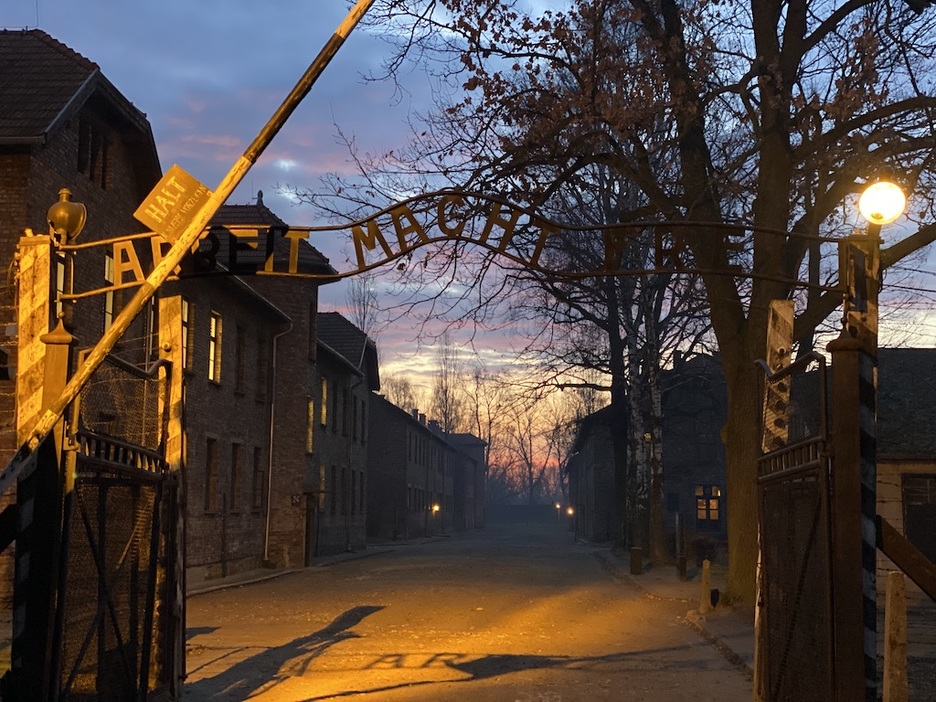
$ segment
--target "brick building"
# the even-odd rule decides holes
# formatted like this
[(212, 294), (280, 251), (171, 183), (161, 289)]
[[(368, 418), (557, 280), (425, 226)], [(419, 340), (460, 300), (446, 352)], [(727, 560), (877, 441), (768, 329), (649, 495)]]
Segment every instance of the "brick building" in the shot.
[(381, 396), (375, 395), (372, 399), (368, 453), (369, 491), (367, 521), (368, 537), (402, 539), (483, 527), (484, 442), (470, 434), (444, 434), (437, 424), (416, 410), (408, 412), (394, 405)]
[(366, 515), (368, 490), (367, 457), (369, 434), (368, 422), (373, 394), (380, 386), (376, 345), (367, 335), (338, 313), (330, 312), (318, 315), (318, 386), (321, 403), (312, 425), (316, 431), (311, 453), (318, 468), (308, 492), (318, 494), (319, 509), (316, 536), (317, 554), (325, 554), (366, 548)]
[[(124, 98), (102, 74), (98, 66), (40, 30), (10, 31), (0, 30), (0, 263), (5, 274), (0, 281), (0, 344), (11, 366), (16, 366), (17, 330), (14, 255), (26, 227), (41, 235), (48, 234), (47, 212), (63, 187), (70, 189), (73, 200), (87, 206), (87, 222), (77, 242), (85, 243), (128, 234), (141, 230), (131, 213), (162, 176), (151, 129), (145, 115)], [(68, 329), (77, 339), (75, 347), (89, 346), (96, 341), (122, 302), (123, 293), (88, 298), (61, 308)], [(71, 281), (65, 257), (60, 255), (54, 272), (55, 288), (80, 292), (106, 285), (110, 265), (103, 247), (76, 253), (75, 277)], [(16, 434), (16, 390), (14, 381), (0, 380), (0, 458), (5, 466), (19, 444)], [(145, 313), (133, 324), (116, 353), (138, 365), (155, 356), (153, 316)], [(6, 602), (12, 585), (13, 549), (6, 549), (0, 556), (0, 600)], [(57, 309), (52, 305), (48, 328), (53, 328)], [(15, 499), (11, 489), (4, 497), (2, 507)], [(139, 257), (146, 261), (146, 252), (140, 246)]]
[[(190, 499), (189, 558), (213, 559), (215, 566), (204, 573), (207, 578), (219, 575), (216, 530), (224, 525), (228, 541), (242, 539), (238, 569), (265, 566), (293, 567), (311, 564), (315, 549), (318, 494), (310, 486), (316, 484), (320, 466), (312, 451), (314, 422), (322, 401), (316, 364), (318, 357), (317, 330), (318, 281), (312, 278), (267, 276), (207, 277), (198, 283), (217, 297), (226, 296), (233, 316), (219, 328), (233, 332), (233, 344), (221, 345), (222, 360), (233, 368), (246, 367), (243, 389), (231, 388), (233, 402), (228, 406), (205, 404), (213, 410), (204, 416), (186, 414), (186, 432), (191, 438), (198, 434), (204, 441), (190, 440), (188, 460), (188, 483), (200, 490), (210, 482), (209, 439), (221, 429), (227, 436), (217, 439), (221, 495), (230, 494), (232, 474), (249, 472), (262, 486), (250, 484), (251, 504), (262, 502), (262, 509), (251, 508), (236, 525), (217, 512), (197, 518), (204, 530), (201, 536), (194, 535), (196, 506)], [(271, 237), (275, 271), (283, 272), (294, 257), (296, 273), (317, 275), (335, 273), (325, 257), (303, 239), (291, 234), (288, 225), (266, 207), (259, 192), (255, 204), (222, 206), (211, 222), (217, 241), (217, 260), (220, 266), (230, 265), (233, 242), (250, 252), (252, 245)], [(248, 433), (265, 436), (263, 444), (239, 444)], [(184, 295), (196, 281), (188, 280), (178, 282), (176, 290)], [(231, 299), (231, 284), (241, 293), (236, 304)], [(186, 395), (188, 404), (206, 401)], [(235, 462), (237, 454), (250, 471)], [(247, 483), (241, 479), (242, 490), (248, 490)], [(207, 374), (194, 373), (204, 381)]]
[[(725, 449), (720, 437), (720, 430), (726, 420), (727, 402), (723, 374), (717, 357), (701, 354), (688, 359), (677, 358), (673, 368), (661, 372), (664, 512), (664, 529), (674, 552), (677, 515), (686, 537), (690, 555), (726, 555), (721, 547), (727, 535), (725, 487)], [(606, 541), (612, 538), (616, 514), (612, 431), (622, 430), (614, 426), (609, 408), (604, 408), (584, 419), (580, 424), (568, 466), (570, 497), (575, 510), (575, 526), (580, 537), (596, 541)]]
[[(26, 227), (43, 234), (48, 231), (46, 216), (49, 207), (59, 199), (59, 189), (69, 187), (74, 201), (85, 204), (88, 214), (87, 223), (78, 240), (83, 243), (138, 232), (141, 227), (131, 214), (162, 175), (151, 130), (145, 115), (137, 109), (103, 76), (98, 66), (40, 30), (0, 31), (0, 261), (5, 271), (11, 270), (17, 244)], [(102, 296), (77, 302), (68, 312), (67, 325), (83, 346), (94, 343), (105, 326), (105, 304), (111, 313), (119, 306), (121, 294), (107, 298)], [(75, 293), (104, 286), (107, 267), (104, 248), (82, 251), (74, 282)], [(6, 463), (15, 447), (14, 416), (15, 391), (13, 382), (0, 381), (0, 456)], [(0, 282), (0, 346), (16, 349), (15, 292), (7, 275)], [(121, 350), (136, 363), (147, 348), (141, 344), (132, 345), (129, 339), (145, 340), (147, 319), (144, 315), (130, 331)], [(140, 247), (139, 255), (146, 261), (147, 252)]]

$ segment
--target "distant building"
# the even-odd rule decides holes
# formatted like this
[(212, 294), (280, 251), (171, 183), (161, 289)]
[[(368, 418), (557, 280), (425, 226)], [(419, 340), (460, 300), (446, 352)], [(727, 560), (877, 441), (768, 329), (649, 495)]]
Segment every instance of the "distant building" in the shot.
[(487, 466), (485, 450), (487, 445), (481, 438), (469, 433), (453, 433), (444, 435), (449, 443), (470, 460), (459, 459), (459, 464), (464, 468), (456, 473), (456, 485), (455, 490), (456, 498), (455, 517), (458, 524), (464, 524), (464, 528), (483, 528), (485, 524)]
[[(447, 445), (443, 438), (429, 430), (425, 416), (414, 409), (410, 412), (401, 409), (380, 396), (374, 396), (370, 418), (370, 439), (368, 449), (368, 471), (370, 479), (368, 498), (368, 535), (375, 538), (404, 539), (419, 536), (429, 536), (443, 529), (441, 509), (445, 503)], [(433, 505), (438, 505), (439, 509), (434, 511)]]
[(684, 530), (689, 555), (698, 558), (728, 555), (724, 547), (727, 537), (726, 454), (720, 432), (727, 419), (727, 393), (720, 361), (717, 356), (702, 354), (685, 359), (678, 358), (672, 368), (661, 372), (663, 429), (663, 482), (665, 517), (664, 526), (674, 552), (677, 514)]
[(566, 467), (569, 483), (569, 502), (574, 512), (571, 516), (571, 523), (578, 537), (589, 541), (606, 542), (612, 539), (616, 522), (614, 464), (612, 441), (613, 422), (611, 407), (606, 407), (584, 418), (580, 423)]
[(317, 415), (312, 422), (317, 431), (312, 453), (319, 470), (314, 474), (310, 492), (317, 492), (320, 498), (316, 534), (316, 554), (365, 549), (367, 503), (369, 491), (368, 476), (369, 419), (374, 392), (380, 388), (376, 345), (367, 335), (338, 313), (331, 312), (318, 315), (318, 346), (317, 380), (320, 398)]
[[(727, 531), (726, 506), (725, 450), (720, 438), (720, 430), (727, 416), (727, 399), (721, 367), (716, 356), (700, 355), (687, 359), (678, 358), (673, 368), (661, 372), (663, 461), (664, 527), (674, 554), (677, 517), (691, 555), (713, 555), (726, 539)], [(582, 420), (573, 447), (573, 453), (567, 467), (572, 505), (576, 511), (575, 526), (580, 537), (598, 542), (612, 540), (616, 520), (614, 462), (611, 432), (627, 431), (626, 427), (614, 427), (610, 408), (604, 408)]]

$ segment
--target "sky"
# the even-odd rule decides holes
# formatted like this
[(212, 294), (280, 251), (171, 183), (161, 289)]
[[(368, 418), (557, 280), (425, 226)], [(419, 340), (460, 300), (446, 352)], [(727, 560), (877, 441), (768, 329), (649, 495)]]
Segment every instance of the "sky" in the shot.
[[(275, 0), (267, 4), (213, 0), (166, 0), (156, 3), (121, 0), (4, 0), (0, 6), (0, 26), (7, 29), (39, 28), (99, 65), (104, 76), (150, 120), (163, 171), (176, 163), (212, 190), (216, 186), (275, 111), (348, 13), (345, 0)], [(322, 174), (354, 171), (347, 148), (338, 137), (339, 128), (363, 152), (382, 153), (404, 145), (408, 135), (407, 118), (412, 109), (425, 109), (429, 102), (429, 80), (417, 70), (407, 75), (406, 92), (398, 93), (390, 83), (365, 81), (362, 75), (378, 69), (391, 50), (385, 42), (359, 24), (289, 120), (227, 202), (234, 204), (251, 203), (262, 190), (264, 203), (283, 220), (292, 225), (324, 224), (309, 207), (297, 204), (277, 188), (287, 185), (315, 190)], [(418, 349), (415, 329), (400, 323), (378, 335), (383, 366), (393, 371), (425, 370), (434, 363), (434, 354)], [(310, 240), (340, 270), (346, 270), (346, 234), (334, 233)], [(347, 301), (345, 282), (322, 287), (320, 309), (340, 311)], [(490, 343), (503, 348), (504, 339)]]
[[(346, 16), (349, 3), (344, 0), (274, 0), (268, 4), (215, 0), (167, 0), (157, 3), (111, 0), (1, 0), (0, 27), (11, 29), (38, 27), (99, 65), (104, 75), (149, 118), (164, 171), (176, 163), (212, 190), (251, 142)], [(379, 69), (392, 50), (378, 35), (358, 25), (302, 103), (229, 200), (233, 204), (251, 203), (262, 189), (264, 203), (283, 220), (294, 225), (324, 224), (310, 208), (296, 203), (277, 188), (287, 185), (316, 190), (324, 173), (353, 173), (351, 157), (338, 135), (338, 129), (364, 153), (383, 153), (405, 145), (409, 132), (407, 117), (431, 106), (428, 76), (416, 69), (408, 72), (402, 93), (389, 83), (365, 81), (363, 75)], [(427, 375), (435, 364), (435, 352), (420, 345), (415, 325), (402, 320), (378, 332), (383, 371)], [(331, 233), (310, 240), (340, 270), (347, 270), (346, 233)], [(495, 367), (515, 353), (509, 335), (487, 336), (478, 347), (489, 367)], [(346, 282), (323, 286), (320, 309), (341, 311), (346, 303)], [(931, 346), (936, 340), (936, 327), (929, 323), (929, 309), (924, 309), (914, 327), (926, 331), (913, 342)]]

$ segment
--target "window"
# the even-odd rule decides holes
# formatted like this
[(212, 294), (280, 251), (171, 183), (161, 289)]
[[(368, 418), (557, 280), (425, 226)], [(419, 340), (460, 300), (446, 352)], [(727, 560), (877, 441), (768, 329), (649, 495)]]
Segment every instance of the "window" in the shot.
[(230, 477), (230, 503), (231, 510), (235, 511), (239, 509), (240, 503), (242, 464), (242, 446), (235, 442), (232, 446), (232, 457)]
[(234, 384), (236, 392), (243, 392), (244, 388), (246, 368), (246, 333), (244, 329), (241, 325), (236, 325), (235, 330), (235, 380)]
[(102, 128), (90, 119), (82, 117), (79, 121), (78, 155), (77, 170), (102, 188), (107, 189), (109, 175), (109, 165), (108, 140)]
[(316, 334), (316, 317), (317, 309), (316, 302), (312, 302), (309, 307), (308, 328), (308, 357), (314, 362), (316, 358), (316, 347), (317, 343)]
[(324, 511), (325, 507), (326, 483), (326, 467), (324, 463), (320, 463), (319, 470), (319, 502), (318, 504), (319, 510)]
[(351, 490), (350, 511), (352, 516), (356, 515), (357, 511), (357, 497), (358, 493), (357, 488), (358, 483), (357, 476), (357, 471), (351, 470)]
[(206, 444), (204, 512), (215, 512), (217, 508), (218, 468), (217, 445), (216, 439), (208, 438)]
[(901, 487), (904, 516), (904, 533), (908, 540), (931, 560), (936, 559), (936, 475), (923, 473), (913, 474), (907, 473), (902, 476)]
[(330, 515), (335, 516), (336, 512), (337, 494), (337, 469), (333, 464), (330, 468), (330, 489), (329, 491), (331, 495), (330, 510)]
[(253, 450), (252, 491), (251, 505), (254, 510), (262, 509), (264, 502), (264, 494), (265, 490), (264, 477), (264, 472), (261, 448), (255, 447)]
[(362, 444), (366, 444), (366, 414), (367, 404), (366, 399), (361, 401), (361, 431), (360, 435)]
[(331, 411), (333, 420), (332, 425), (333, 434), (337, 432), (338, 420), (338, 393), (333, 382), (332, 384), (331, 393), (332, 404)]
[(315, 408), (313, 399), (310, 395), (307, 399), (307, 416), (306, 439), (306, 453), (312, 454), (314, 445)]
[(341, 515), (346, 515), (348, 506), (347, 503), (347, 492), (348, 480), (347, 467), (342, 467), (341, 470), (340, 499), (340, 511)]
[(352, 407), (352, 440), (356, 441), (358, 437), (358, 413), (357, 400), (352, 395), (351, 399)]
[(213, 311), (210, 313), (209, 336), (208, 371), (208, 379), (220, 384), (221, 372), (222, 330), (222, 319), (219, 313)]
[(268, 376), (268, 353), (267, 340), (262, 334), (258, 334), (257, 341), (256, 388), (256, 398), (261, 401), (266, 399)]
[(192, 356), (191, 352), (192, 344), (192, 338), (194, 326), (194, 305), (183, 297), (181, 301), (182, 345), (182, 365), (185, 370), (191, 370), (192, 366)]
[(717, 528), (720, 517), (720, 502), (721, 492), (719, 486), (702, 486), (700, 485), (695, 487), (697, 519), (700, 528)]
[[(115, 312), (115, 294), (114, 290), (108, 290), (104, 296), (104, 306), (103, 331), (106, 332), (112, 325)], [(104, 281), (107, 286), (113, 286), (115, 281), (114, 260), (112, 254), (105, 254), (105, 264)]]
[(342, 391), (342, 434), (346, 437), (348, 434), (349, 413), (348, 398), (348, 388), (343, 386)]
[(320, 423), (323, 427), (327, 425), (328, 388), (328, 383), (327, 378), (323, 377), (321, 379), (320, 417)]

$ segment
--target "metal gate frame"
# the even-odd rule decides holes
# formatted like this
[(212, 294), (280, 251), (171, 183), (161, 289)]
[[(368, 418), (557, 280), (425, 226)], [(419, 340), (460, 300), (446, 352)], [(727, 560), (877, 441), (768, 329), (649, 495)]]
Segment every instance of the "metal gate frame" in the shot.
[[(760, 637), (759, 674), (760, 691), (768, 702), (793, 701), (805, 699), (833, 699), (835, 687), (831, 541), (831, 465), (827, 416), (826, 364), (823, 355), (811, 353), (773, 374), (765, 364), (759, 364), (764, 376), (763, 387), (768, 394), (772, 384), (778, 385), (787, 400), (780, 406), (787, 429), (796, 415), (790, 411), (790, 391), (795, 377), (802, 380), (809, 365), (818, 363), (817, 391), (808, 413), (817, 429), (794, 441), (761, 455), (757, 464), (757, 489), (762, 563), (759, 576)], [(772, 418), (764, 416), (765, 424)]]
[(115, 356), (107, 356), (69, 407), (56, 432), (38, 446), (34, 470), (17, 476), (17, 505), (2, 514), (12, 524), (4, 535), (4, 546), (15, 538), (17, 547), (17, 575), (13, 588), (14, 620), (10, 670), (0, 682), (4, 702), (58, 702), (106, 699), (148, 701), (178, 698), (179, 632), (185, 621), (176, 621), (180, 549), (178, 542), (180, 476), (171, 473), (165, 455), (171, 412), (168, 400), (173, 377), (171, 362), (163, 358), (144, 370)]

